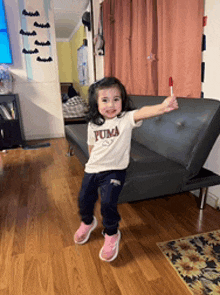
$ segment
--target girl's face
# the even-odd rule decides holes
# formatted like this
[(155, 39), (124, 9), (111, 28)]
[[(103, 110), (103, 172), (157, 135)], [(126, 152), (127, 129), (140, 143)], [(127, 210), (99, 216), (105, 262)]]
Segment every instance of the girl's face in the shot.
[(98, 91), (98, 101), (97, 99), (98, 106), (98, 110), (101, 115), (106, 119), (112, 119), (121, 113), (122, 107), (122, 102), (121, 93), (118, 87), (112, 87), (110, 88), (102, 89)]

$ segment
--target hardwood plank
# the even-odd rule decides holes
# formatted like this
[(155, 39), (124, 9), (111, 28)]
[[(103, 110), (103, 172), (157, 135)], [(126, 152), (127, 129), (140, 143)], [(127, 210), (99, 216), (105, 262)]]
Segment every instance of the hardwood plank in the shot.
[(20, 255), (16, 255), (12, 256), (11, 265), (11, 270), (9, 280), (9, 294), (12, 295), (16, 294), (17, 295), (23, 295), (23, 288), (24, 270), (25, 255), (21, 254)]
[(25, 206), (20, 206), (18, 205), (17, 217), (16, 219), (14, 235), (13, 244), (12, 255), (17, 255), (25, 253), (26, 232), (27, 228), (27, 222), (28, 208)]
[(89, 282), (89, 278), (86, 274), (83, 258), (79, 253), (75, 246), (71, 246), (64, 249), (64, 256), (67, 272), (67, 277), (64, 279), (68, 279), (69, 286), (70, 290), (70, 294), (77, 294), (81, 295), (88, 294), (93, 294), (91, 293), (90, 293)]
[(138, 294), (142, 295), (146, 294), (146, 289), (149, 295), (150, 294), (155, 294), (153, 290), (152, 291), (148, 281), (143, 274), (139, 271), (132, 273), (130, 271), (123, 262), (121, 265), (119, 259), (118, 261), (114, 261), (111, 266), (114, 266), (113, 270), (115, 281), (116, 281), (121, 292), (121, 294), (126, 294), (130, 295), (134, 294)]
[(54, 295), (54, 285), (52, 271), (52, 265), (50, 257), (48, 254), (40, 254), (36, 255), (31, 258), (25, 259), (24, 265), (23, 286), (23, 290), (22, 294), (24, 295), (28, 295), (32, 294), (35, 295), (41, 294), (46, 295)]
[(7, 289), (8, 291), (9, 281), (9, 277), (11, 269), (11, 261), (13, 245), (15, 226), (16, 211), (17, 203), (16, 197), (11, 194), (12, 191), (10, 187), (8, 196), (8, 200), (5, 200), (4, 213), (1, 215), (5, 216), (1, 219), (1, 228), (0, 261), (0, 289), (2, 292)]
[(0, 295), (8, 295), (9, 293), (9, 289), (7, 288), (8, 289), (0, 290)]
[(62, 250), (58, 251), (55, 251), (51, 256), (52, 265), (53, 279), (54, 290), (54, 294), (60, 295), (67, 294), (71, 294), (70, 283), (68, 279), (67, 267), (66, 267), (64, 255), (64, 251)]

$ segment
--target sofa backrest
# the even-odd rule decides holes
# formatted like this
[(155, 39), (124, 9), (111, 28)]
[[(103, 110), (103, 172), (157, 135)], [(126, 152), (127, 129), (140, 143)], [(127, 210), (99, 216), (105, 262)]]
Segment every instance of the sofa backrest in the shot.
[[(144, 121), (141, 127), (134, 129), (132, 138), (152, 150), (162, 155), (183, 165), (189, 171), (189, 177), (195, 176), (203, 166), (213, 145), (219, 134), (220, 128), (220, 101), (212, 99), (202, 99), (178, 98), (179, 109), (163, 115), (145, 120)], [(165, 97), (149, 96), (130, 96), (136, 109), (146, 105), (152, 105), (161, 103)]]

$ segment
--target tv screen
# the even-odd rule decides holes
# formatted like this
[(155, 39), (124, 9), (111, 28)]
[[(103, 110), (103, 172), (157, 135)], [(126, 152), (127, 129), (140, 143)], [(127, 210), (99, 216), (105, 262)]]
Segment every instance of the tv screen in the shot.
[(12, 56), (11, 52), (10, 43), (7, 25), (5, 10), (3, 0), (0, 0), (0, 65), (1, 63), (8, 64), (12, 64)]

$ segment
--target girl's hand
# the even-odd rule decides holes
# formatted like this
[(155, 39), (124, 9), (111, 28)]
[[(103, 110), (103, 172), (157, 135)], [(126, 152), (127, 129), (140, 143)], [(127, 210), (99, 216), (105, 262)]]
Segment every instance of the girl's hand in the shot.
[(165, 113), (168, 112), (178, 109), (178, 103), (176, 97), (177, 96), (171, 95), (173, 96), (168, 97), (164, 100), (162, 104), (165, 106)]

